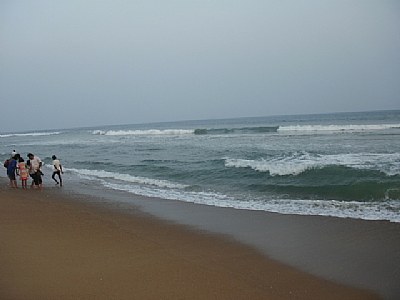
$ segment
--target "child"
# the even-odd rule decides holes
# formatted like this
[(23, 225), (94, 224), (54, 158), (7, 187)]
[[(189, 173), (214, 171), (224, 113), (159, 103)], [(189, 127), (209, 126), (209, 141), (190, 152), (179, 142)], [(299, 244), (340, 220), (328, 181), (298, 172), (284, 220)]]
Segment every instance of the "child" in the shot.
[[(52, 156), (54, 169), (52, 176), (52, 178), (56, 183), (57, 186), (59, 183), (61, 187), (62, 185), (62, 181), (61, 174), (63, 173), (62, 166), (60, 162), (55, 155)], [(60, 182), (57, 181), (55, 177), (55, 175), (59, 175), (58, 176)]]
[(27, 189), (27, 188), (28, 170), (23, 158), (21, 157), (19, 158), (18, 167), (19, 175), (21, 180), (22, 186), (23, 189)]

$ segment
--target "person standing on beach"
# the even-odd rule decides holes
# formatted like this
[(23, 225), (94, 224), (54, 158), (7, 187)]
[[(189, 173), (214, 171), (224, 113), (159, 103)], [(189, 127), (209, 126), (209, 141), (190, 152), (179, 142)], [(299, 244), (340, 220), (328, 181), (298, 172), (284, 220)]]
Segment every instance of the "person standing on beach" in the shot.
[(18, 167), (18, 171), (21, 181), (22, 187), (23, 189), (27, 189), (27, 187), (28, 171), (27, 166), (22, 157), (19, 157)]
[[(7, 170), (10, 160), (11, 162), (11, 159), (15, 158), (16, 155), (20, 155), (18, 154), (17, 154), (16, 150), (13, 150), (11, 153), (11, 154), (10, 158), (5, 160), (3, 165)], [(18, 159), (17, 157), (16, 159)]]
[[(56, 183), (56, 185), (60, 184), (61, 187), (62, 185), (62, 179), (61, 174), (63, 174), (62, 166), (60, 162), (55, 155), (52, 156), (54, 169), (52, 176), (52, 178)], [(55, 177), (57, 175), (58, 175), (59, 181), (58, 183), (57, 179)]]
[(15, 188), (17, 188), (16, 175), (17, 166), (17, 162), (15, 158), (16, 157), (12, 157), (9, 161), (8, 165), (7, 166), (7, 174), (10, 180), (10, 187)]
[(29, 158), (30, 162), (30, 167), (29, 172), (33, 180), (31, 187), (36, 186), (36, 187), (41, 189), (42, 187), (42, 174), (41, 170), (42, 162), (39, 157), (35, 156), (31, 153), (30, 153), (26, 156)]

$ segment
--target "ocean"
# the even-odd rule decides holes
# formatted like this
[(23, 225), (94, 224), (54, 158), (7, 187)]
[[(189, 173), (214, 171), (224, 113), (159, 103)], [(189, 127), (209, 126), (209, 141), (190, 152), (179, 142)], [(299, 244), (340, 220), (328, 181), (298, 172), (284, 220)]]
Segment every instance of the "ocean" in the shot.
[(126, 125), (19, 132), (0, 132), (0, 158), (4, 161), (14, 149), (25, 157), (28, 152), (32, 152), (44, 161), (44, 186), (53, 186), (51, 157), (54, 153), (60, 160), (65, 170), (64, 185), (72, 185), (75, 181), (87, 187), (95, 186), (144, 196), (195, 203), (204, 205), (239, 209), (268, 211), (284, 214), (317, 215), (400, 222), (400, 111), (379, 111), (371, 112), (261, 117)]

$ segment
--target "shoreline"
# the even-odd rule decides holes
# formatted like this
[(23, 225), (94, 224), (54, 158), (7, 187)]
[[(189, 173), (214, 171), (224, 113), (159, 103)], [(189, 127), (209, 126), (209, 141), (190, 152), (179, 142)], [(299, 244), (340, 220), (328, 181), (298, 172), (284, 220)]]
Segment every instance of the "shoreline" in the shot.
[(386, 299), (398, 299), (400, 294), (400, 223), (386, 221), (368, 220), (322, 216), (298, 215), (289, 215), (260, 211), (256, 211), (217, 207), (159, 198), (150, 198), (136, 195), (122, 191), (111, 190), (101, 186), (88, 186), (84, 188), (78, 184), (79, 187), (70, 189), (78, 194), (98, 197), (94, 201), (94, 206), (104, 206), (109, 209), (125, 213), (129, 213), (130, 208), (135, 207), (152, 216), (176, 224), (181, 224), (190, 228), (219, 235), (249, 246), (257, 250), (265, 256), (318, 277), (342, 284), (374, 291)]
[[(6, 251), (2, 252), (1, 259), (3, 274), (0, 284), (0, 293), (15, 299), (43, 299), (60, 296), (70, 298), (77, 296), (85, 297), (130, 299), (132, 295), (142, 298), (161, 298), (235, 299), (294, 299), (376, 299), (374, 292), (339, 284), (304, 272), (279, 262), (272, 254), (270, 258), (255, 245), (243, 242), (234, 235), (192, 224), (168, 217), (168, 214), (180, 214), (174, 207), (178, 206), (193, 213), (188, 218), (203, 217), (189, 204), (164, 201), (164, 206), (158, 202), (130, 195), (137, 203), (115, 205), (106, 201), (108, 197), (125, 197), (125, 193), (103, 193), (102, 198), (81, 194), (68, 195), (69, 189), (47, 188), (43, 191), (10, 190), (5, 179), (0, 178), (1, 224), (1, 239), (6, 242)], [(385, 299), (394, 298), (396, 291), (391, 290), (386, 293), (379, 292)], [(287, 251), (301, 251), (301, 246), (291, 245)], [(151, 217), (157, 209), (162, 211), (165, 216)], [(311, 220), (322, 225), (326, 218)], [(248, 228), (242, 228), (242, 233), (249, 236)], [(215, 222), (213, 216), (209, 216), (210, 224)], [(280, 224), (275, 218), (270, 224)], [(259, 221), (256, 212), (252, 212), (255, 217)], [(239, 225), (231, 224), (234, 229)]]

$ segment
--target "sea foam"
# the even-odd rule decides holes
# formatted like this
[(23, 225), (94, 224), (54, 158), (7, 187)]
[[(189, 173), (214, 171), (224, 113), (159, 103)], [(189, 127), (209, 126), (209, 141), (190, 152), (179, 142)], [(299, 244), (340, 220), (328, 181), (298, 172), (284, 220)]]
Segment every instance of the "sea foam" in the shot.
[(313, 169), (320, 169), (329, 166), (341, 166), (363, 170), (373, 170), (382, 172), (389, 176), (400, 175), (400, 166), (398, 162), (400, 161), (400, 153), (358, 153), (330, 155), (315, 155), (305, 152), (289, 154), (288, 156), (276, 157), (270, 159), (262, 158), (255, 160), (228, 158), (224, 158), (226, 167), (245, 168), (250, 168), (256, 171), (263, 172), (269, 172), (271, 176), (275, 176), (298, 175), (306, 171)]
[(44, 136), (57, 135), (61, 133), (62, 132), (31, 132), (29, 133), (14, 133), (4, 134), (0, 134), (0, 138), (15, 137), (35, 136)]
[(392, 129), (400, 129), (400, 124), (369, 124), (365, 125), (302, 125), (284, 126), (280, 126), (277, 131), (282, 133), (287, 132), (357, 132), (372, 131)]
[(85, 176), (83, 177), (87, 178), (110, 179), (137, 184), (149, 185), (164, 188), (172, 188), (183, 189), (187, 186), (180, 184), (174, 183), (166, 180), (152, 179), (138, 176), (134, 176), (127, 174), (112, 172), (101, 170), (76, 169), (72, 168), (67, 170), (75, 173), (80, 176)]
[(147, 186), (111, 183), (105, 180), (101, 180), (102, 185), (111, 189), (123, 191), (138, 195), (149, 197), (155, 197), (168, 200), (174, 200), (204, 205), (229, 208), (249, 210), (274, 212), (284, 214), (307, 215), (316, 215), (369, 220), (388, 220), (392, 222), (400, 222), (400, 202), (388, 200), (383, 202), (375, 202), (371, 203), (365, 202), (351, 202), (331, 200), (300, 200), (278, 199), (235, 199), (226, 195), (214, 192), (193, 192), (180, 189), (172, 189), (152, 188)]
[(96, 135), (117, 136), (132, 136), (136, 135), (140, 136), (153, 135), (182, 135), (193, 134), (195, 130), (173, 129), (166, 129), (162, 130), (156, 129), (150, 129), (146, 130), (106, 130), (108, 131), (100, 130), (96, 130), (92, 131), (92, 134)]

